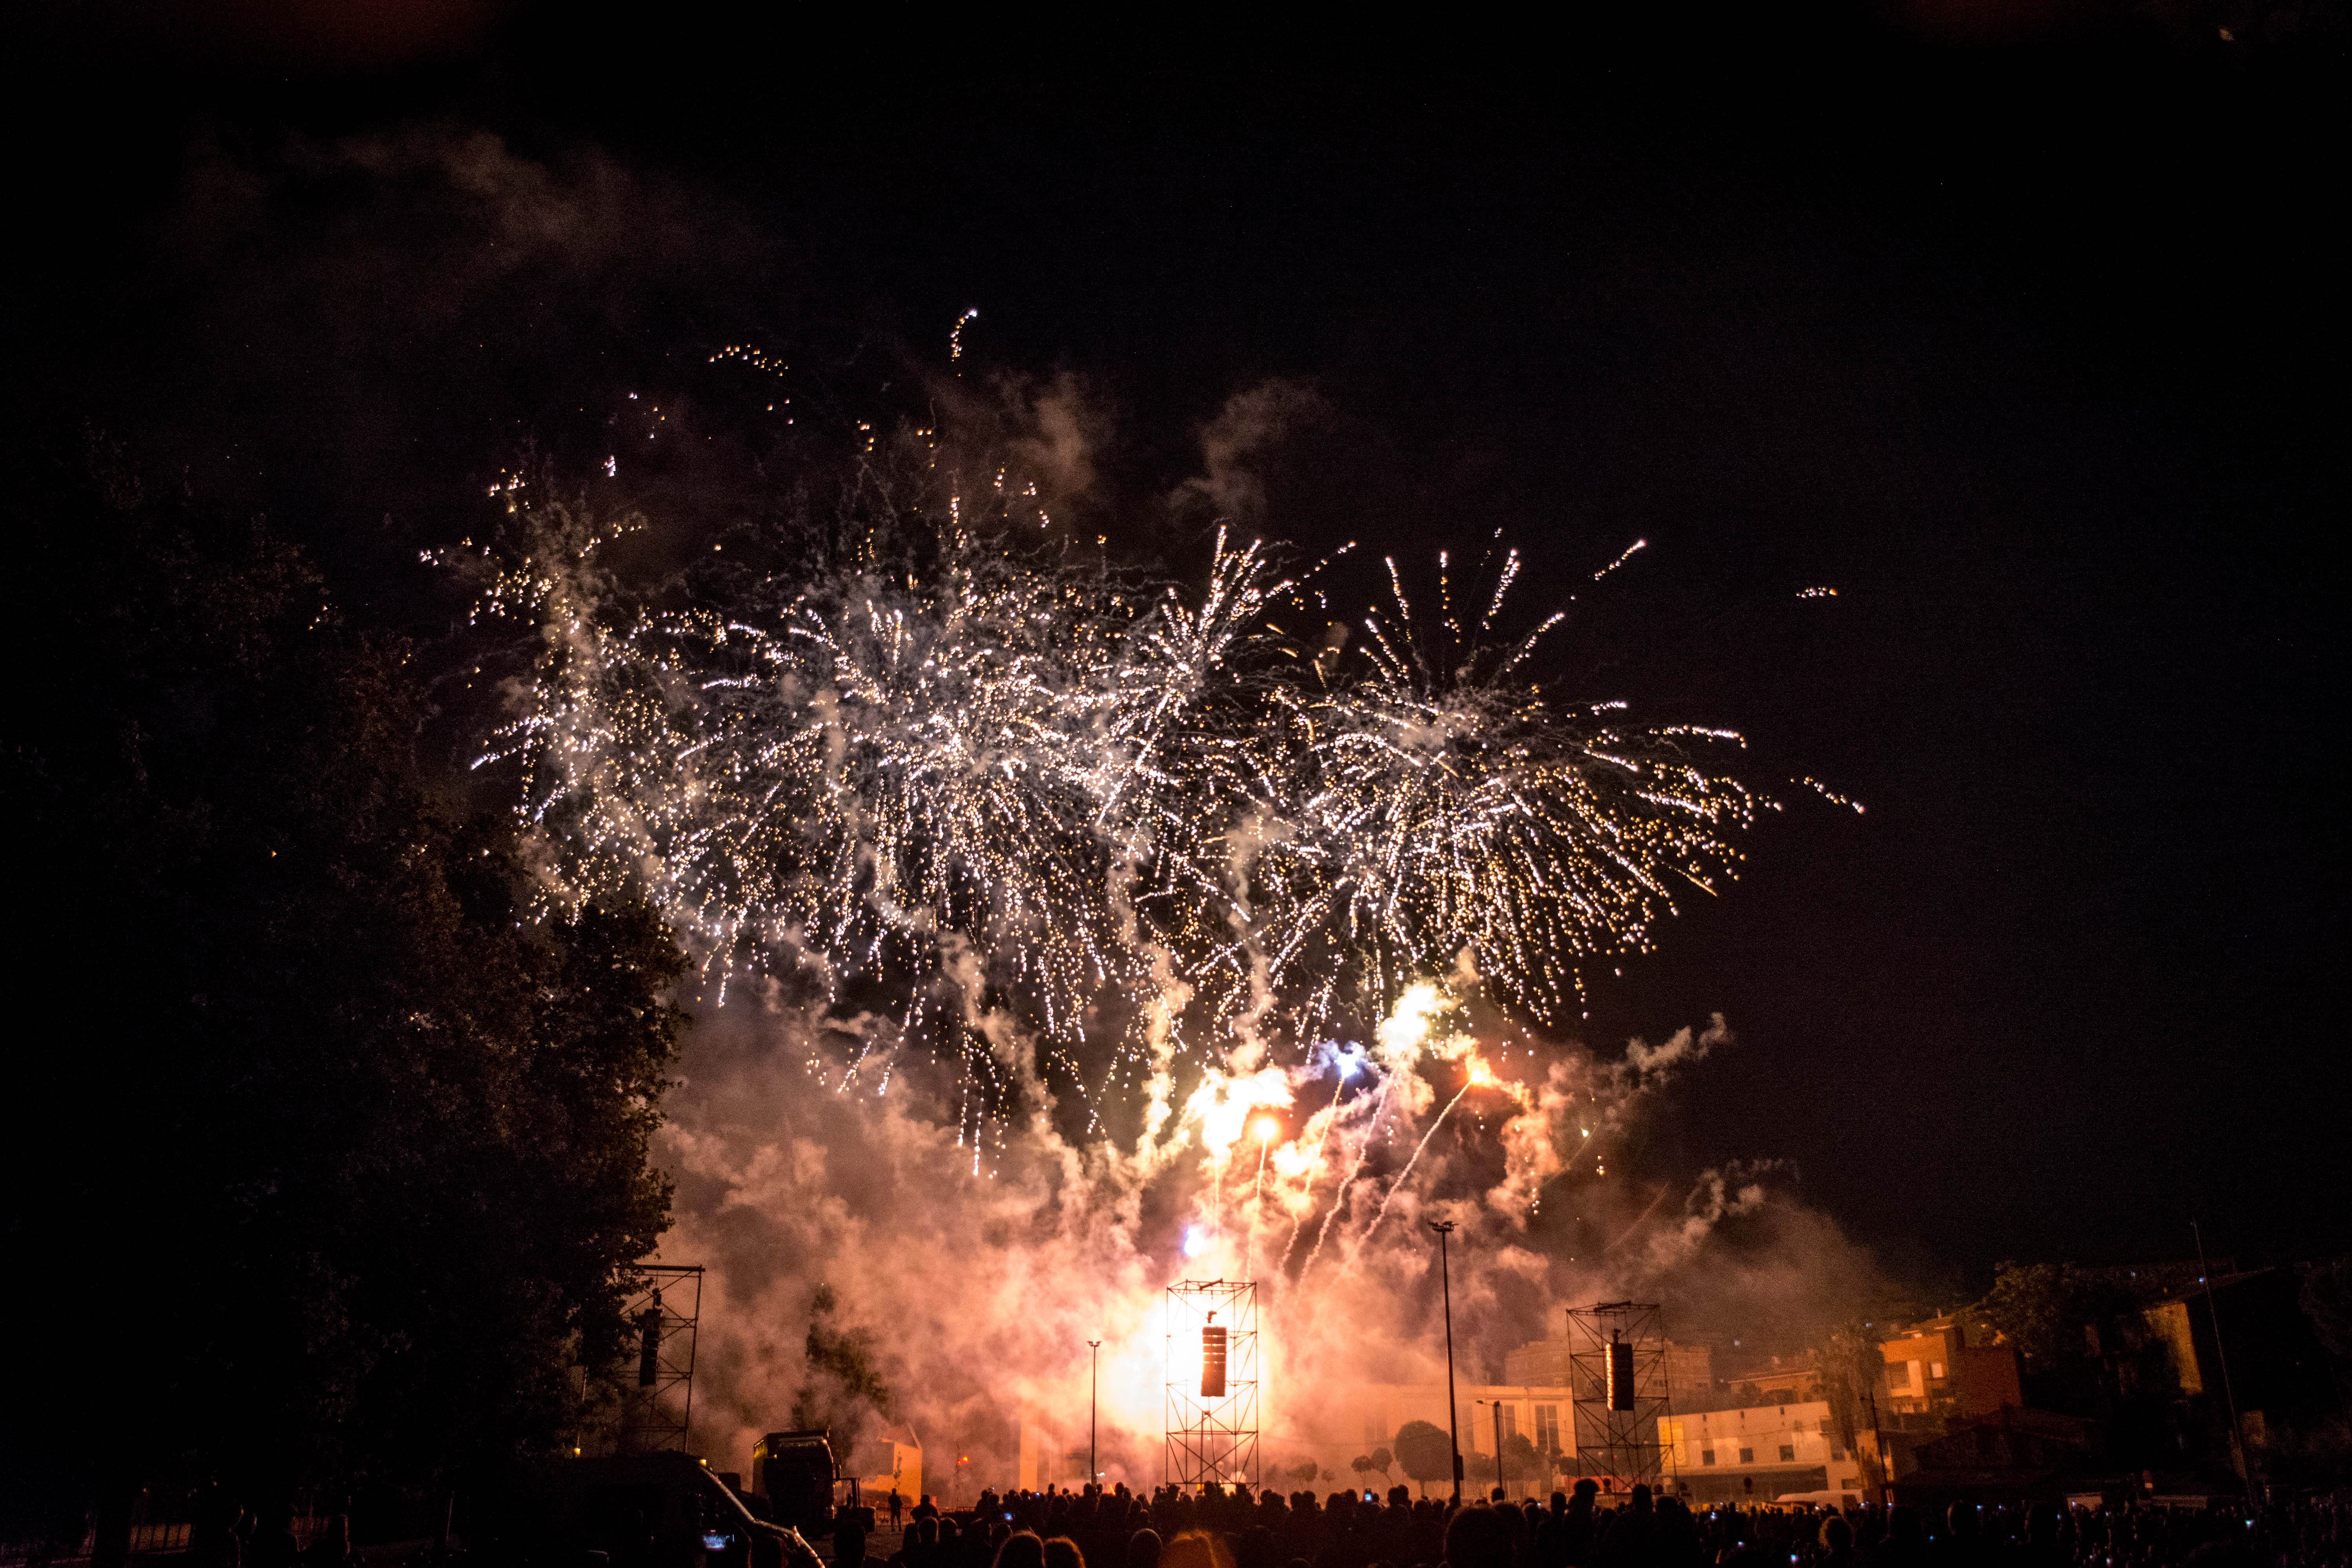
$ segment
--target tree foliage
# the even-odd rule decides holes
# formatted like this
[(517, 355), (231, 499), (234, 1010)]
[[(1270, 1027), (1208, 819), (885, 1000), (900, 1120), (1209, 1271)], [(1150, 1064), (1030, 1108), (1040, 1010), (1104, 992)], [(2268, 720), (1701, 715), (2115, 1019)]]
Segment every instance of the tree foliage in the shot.
[(668, 1190), (647, 1159), (681, 1016), (665, 998), (683, 959), (645, 908), (596, 906), (550, 924), (525, 914), (529, 872), (506, 813), (467, 811), (416, 756), (430, 706), (404, 643), (344, 628), (309, 562), (258, 521), (214, 515), (184, 493), (153, 493), (101, 452), (77, 465), (15, 465), (5, 625), (18, 702), (0, 774), (19, 853), (18, 995), (43, 998), (48, 1027), (24, 1041), (14, 1084), (27, 1131), (8, 1141), (0, 1241), (16, 1259), (40, 1259), (42, 1288), (10, 1291), (11, 1341), (44, 1352), (13, 1389), (5, 1432), (13, 1443), (292, 1479), (420, 1479), (445, 1466), (551, 1447), (578, 1412), (580, 1363), (604, 1364), (619, 1344), (619, 1277), (667, 1224)]
[(1453, 1446), (1447, 1432), (1425, 1421), (1414, 1420), (1401, 1426), (1391, 1445), (1398, 1464), (1409, 1478), (1424, 1484), (1438, 1481), (1451, 1483)]
[(1869, 1427), (1885, 1366), (1881, 1337), (1869, 1323), (1856, 1320), (1842, 1324), (1825, 1338), (1819, 1352), (1823, 1397), (1828, 1404), (1838, 1447), (1855, 1458), (1866, 1486), (1875, 1489), (1885, 1481), (1877, 1454), (1863, 1447), (1858, 1435)]
[(2298, 1305), (2312, 1324), (2315, 1338), (2327, 1357), (2340, 1390), (2352, 1392), (2352, 1257), (2343, 1257), (2309, 1265), (2303, 1274), (2298, 1291)]
[(791, 1419), (794, 1428), (830, 1430), (835, 1452), (846, 1456), (859, 1440), (869, 1415), (888, 1419), (896, 1415), (895, 1395), (879, 1365), (871, 1330), (841, 1322), (837, 1297), (829, 1286), (820, 1284), (813, 1293), (804, 1347), (804, 1376), (793, 1402)]
[(2136, 1289), (2116, 1278), (2117, 1270), (2085, 1269), (2071, 1264), (2025, 1264), (2005, 1261), (1998, 1265), (1990, 1291), (1969, 1310), (1970, 1315), (2015, 1346), (2029, 1370), (2043, 1370), (2097, 1353), (2099, 1324), (2121, 1316), (2137, 1314), (2147, 1291)]

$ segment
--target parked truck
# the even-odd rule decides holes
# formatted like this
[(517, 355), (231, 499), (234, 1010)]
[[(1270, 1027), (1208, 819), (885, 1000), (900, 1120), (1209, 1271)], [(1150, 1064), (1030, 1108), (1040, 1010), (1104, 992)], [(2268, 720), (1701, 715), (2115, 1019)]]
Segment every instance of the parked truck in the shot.
[(835, 1484), (840, 1475), (827, 1430), (820, 1428), (773, 1432), (762, 1436), (753, 1447), (751, 1486), (767, 1520), (809, 1537), (829, 1536), (834, 1525)]

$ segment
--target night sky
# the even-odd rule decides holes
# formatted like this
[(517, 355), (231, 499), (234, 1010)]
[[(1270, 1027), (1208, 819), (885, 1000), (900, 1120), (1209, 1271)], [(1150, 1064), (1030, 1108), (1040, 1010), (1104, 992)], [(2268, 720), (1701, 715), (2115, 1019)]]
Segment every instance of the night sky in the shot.
[[(1737, 1035), (1627, 1157), (1643, 1180), (1737, 1160), (1789, 1162), (1805, 1195), (1932, 1288), (1977, 1289), (1996, 1258), (2177, 1258), (2197, 1215), (2212, 1247), (2252, 1263), (2349, 1247), (2342, 821), (2347, 30), (2326, 6), (2043, 14), (2021, 5), (1974, 32), (1923, 10), (1769, 32), (1596, 29), (1559, 36), (1322, 36), (1205, 12), (1149, 39), (883, 11), (746, 32), (641, 14), (608, 26), (559, 8), (391, 7), (317, 31), (259, 5), (214, 26), (165, 8), (115, 6), (15, 39), (5, 340), (10, 417), (21, 432), (95, 424), (209, 492), (269, 512), (319, 549), (354, 616), (432, 635), (452, 605), (415, 558), (478, 520), (482, 487), (530, 441), (579, 468), (599, 460), (616, 399), (667, 396), (694, 429), (714, 347), (753, 342), (790, 360), (843, 418), (890, 412), (969, 305), (973, 363), (1041, 378), (1074, 373), (1117, 417), (1105, 510), (1148, 515), (1225, 395), (1271, 375), (1311, 384), (1328, 409), (1276, 483), (1269, 530), (1316, 552), (1349, 538), (1413, 561), (1503, 531), (1531, 558), (1526, 603), (1561, 601), (1635, 538), (1650, 544), (1578, 631), (1583, 689), (1751, 734), (1754, 774), (1789, 805), (1754, 837), (1746, 879), (1664, 931), (1659, 953), (1595, 978), (1592, 1044), (1726, 1016)], [(1780, 781), (1808, 773), (1867, 804), (1857, 818)], [(699, 470), (673, 458), (662, 496), (681, 506)], [(1178, 559), (1203, 542), (1174, 532), (1145, 542)]]

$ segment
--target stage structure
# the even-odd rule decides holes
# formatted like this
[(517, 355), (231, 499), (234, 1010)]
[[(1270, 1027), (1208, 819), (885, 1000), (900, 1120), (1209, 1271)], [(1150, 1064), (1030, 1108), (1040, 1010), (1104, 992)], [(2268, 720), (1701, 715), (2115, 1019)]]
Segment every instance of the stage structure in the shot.
[(703, 1267), (640, 1265), (635, 1271), (635, 1284), (624, 1310), (631, 1332), (625, 1345), (617, 1446), (622, 1454), (685, 1450), (688, 1443)]
[(1259, 1366), (1255, 1287), (1253, 1281), (1187, 1281), (1170, 1286), (1167, 1299), (1166, 1478), (1176, 1486), (1195, 1493), (1207, 1483), (1258, 1485)]
[(1660, 1305), (1621, 1301), (1567, 1310), (1570, 1371), (1578, 1472), (1612, 1480), (1612, 1490), (1623, 1492), (1643, 1482), (1657, 1488), (1669, 1479), (1665, 1473), (1662, 1423), (1671, 1413), (1665, 1345)]

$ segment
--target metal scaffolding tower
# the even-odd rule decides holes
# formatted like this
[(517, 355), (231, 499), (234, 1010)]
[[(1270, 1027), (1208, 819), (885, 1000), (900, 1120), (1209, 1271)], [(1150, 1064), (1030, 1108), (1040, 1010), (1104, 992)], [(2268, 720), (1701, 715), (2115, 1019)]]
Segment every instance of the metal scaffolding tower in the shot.
[(689, 1424), (703, 1267), (642, 1265), (635, 1269), (635, 1287), (626, 1301), (624, 1314), (632, 1331), (620, 1371), (621, 1396), (617, 1437), (618, 1451), (625, 1454), (686, 1449)]
[(1612, 1480), (1612, 1490), (1627, 1491), (1640, 1482), (1657, 1487), (1666, 1479), (1662, 1422), (1671, 1415), (1664, 1337), (1660, 1305), (1621, 1301), (1568, 1310), (1569, 1360), (1578, 1471)]
[(1194, 1491), (1210, 1483), (1257, 1485), (1259, 1479), (1259, 1393), (1256, 1298), (1254, 1281), (1182, 1281), (1167, 1289), (1166, 1476), (1172, 1484)]

